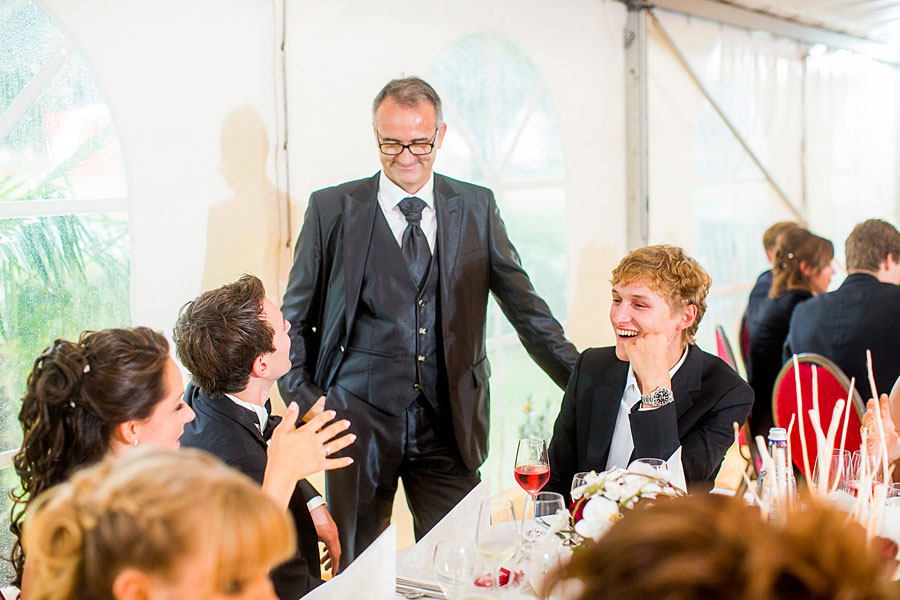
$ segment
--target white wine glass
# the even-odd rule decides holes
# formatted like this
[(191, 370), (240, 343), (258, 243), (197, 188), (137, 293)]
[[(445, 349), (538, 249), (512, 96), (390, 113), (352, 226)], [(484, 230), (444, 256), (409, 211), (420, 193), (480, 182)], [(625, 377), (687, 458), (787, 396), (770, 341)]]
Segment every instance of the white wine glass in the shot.
[(476, 531), (476, 547), (484, 559), (491, 565), (492, 585), (494, 590), (499, 592), (499, 567), (514, 555), (519, 545), (519, 532), (513, 504), (510, 500), (496, 497), (483, 499), (480, 507)]

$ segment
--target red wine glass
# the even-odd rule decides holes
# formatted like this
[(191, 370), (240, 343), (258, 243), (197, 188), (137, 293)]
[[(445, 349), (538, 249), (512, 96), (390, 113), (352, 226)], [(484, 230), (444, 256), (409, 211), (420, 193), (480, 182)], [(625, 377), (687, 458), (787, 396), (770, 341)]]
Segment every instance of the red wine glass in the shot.
[(547, 483), (549, 479), (550, 471), (546, 442), (541, 439), (529, 439), (519, 439), (516, 456), (515, 469), (515, 478), (517, 482), (533, 499)]

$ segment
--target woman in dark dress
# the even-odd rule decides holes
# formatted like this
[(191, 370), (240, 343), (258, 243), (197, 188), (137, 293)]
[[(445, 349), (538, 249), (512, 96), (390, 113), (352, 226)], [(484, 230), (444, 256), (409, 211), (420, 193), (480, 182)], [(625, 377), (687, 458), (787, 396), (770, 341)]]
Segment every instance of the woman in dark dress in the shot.
[(753, 435), (767, 436), (768, 430), (773, 424), (771, 401), (775, 381), (782, 366), (782, 349), (787, 336), (791, 315), (797, 304), (815, 295), (827, 291), (834, 270), (831, 264), (834, 253), (832, 242), (803, 229), (797, 229), (784, 234), (777, 249), (773, 269), (773, 284), (754, 321), (749, 324), (750, 348), (750, 361), (749, 382), (755, 393), (754, 405), (750, 418), (750, 428)]

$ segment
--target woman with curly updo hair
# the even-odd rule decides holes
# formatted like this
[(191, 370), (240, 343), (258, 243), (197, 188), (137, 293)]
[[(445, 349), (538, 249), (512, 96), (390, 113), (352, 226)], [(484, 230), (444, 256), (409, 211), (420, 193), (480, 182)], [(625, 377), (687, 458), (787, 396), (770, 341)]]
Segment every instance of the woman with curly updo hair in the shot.
[(777, 375), (785, 361), (783, 355), (783, 347), (788, 334), (790, 320), (795, 307), (804, 300), (827, 291), (834, 269), (831, 264), (834, 254), (832, 242), (805, 229), (794, 229), (783, 234), (777, 247), (773, 267), (773, 282), (768, 298), (761, 303), (756, 316), (748, 325), (750, 342), (750, 366), (748, 374), (748, 381), (754, 390), (755, 400), (749, 421), (752, 434), (766, 437), (773, 422), (771, 409), (773, 389)]
[[(21, 539), (24, 514), (30, 501), (46, 490), (68, 479), (76, 469), (101, 461), (107, 454), (116, 456), (141, 444), (176, 448), (184, 425), (194, 418), (193, 411), (182, 401), (183, 387), (180, 371), (169, 355), (169, 346), (163, 335), (144, 327), (84, 332), (76, 343), (58, 339), (38, 357), (28, 378), (19, 416), (23, 431), (23, 444), (13, 462), (22, 487), (12, 494), (14, 503), (10, 527), (17, 539), (12, 552), (12, 562), (16, 572), (15, 585), (21, 585), (24, 567)], [(27, 576), (22, 595), (27, 596), (28, 580)]]
[(27, 511), (24, 544), (33, 581), (29, 600), (161, 600), (175, 598), (189, 600), (277, 600), (267, 573), (275, 565), (291, 555), (296, 544), (290, 517), (252, 480), (202, 452), (188, 449), (179, 452), (146, 448), (114, 461), (110, 459), (74, 474), (70, 480), (38, 496)]

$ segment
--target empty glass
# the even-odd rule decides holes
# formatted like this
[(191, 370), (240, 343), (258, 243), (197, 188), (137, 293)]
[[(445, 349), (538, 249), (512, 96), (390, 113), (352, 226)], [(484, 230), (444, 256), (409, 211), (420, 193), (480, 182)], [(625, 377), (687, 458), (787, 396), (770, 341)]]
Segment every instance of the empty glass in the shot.
[(523, 540), (527, 543), (532, 544), (540, 541), (553, 531), (554, 519), (558, 518), (559, 513), (565, 509), (565, 501), (562, 495), (554, 492), (540, 492), (532, 499), (526, 500), (523, 516)]
[(486, 597), (484, 589), (476, 585), (476, 579), (488, 570), (474, 545), (443, 540), (436, 543), (433, 562), (435, 574), (441, 587), (449, 600), (458, 600), (471, 598)]
[(658, 458), (639, 458), (632, 462), (631, 465), (638, 464), (643, 464), (649, 466), (662, 475), (668, 475), (669, 470), (667, 462), (665, 460)]
[(817, 489), (824, 493), (831, 493), (837, 491), (846, 491), (848, 475), (852, 467), (851, 461), (852, 457), (848, 450), (833, 450), (827, 468), (827, 481), (821, 481), (826, 475), (826, 466), (819, 461), (825, 457), (817, 456), (813, 474), (813, 482)]

